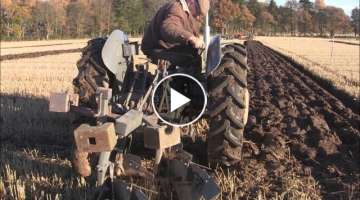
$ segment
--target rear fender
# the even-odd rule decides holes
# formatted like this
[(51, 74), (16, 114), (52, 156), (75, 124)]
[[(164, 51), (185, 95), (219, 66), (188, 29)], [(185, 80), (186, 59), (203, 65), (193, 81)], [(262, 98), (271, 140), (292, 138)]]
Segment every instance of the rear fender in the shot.
[(124, 58), (124, 50), (126, 51), (124, 48), (124, 44), (128, 44), (128, 39), (127, 35), (123, 32), (119, 30), (114, 30), (110, 35), (107, 40), (102, 50), (102, 59), (106, 67), (115, 75), (117, 80), (119, 81), (120, 85), (122, 85), (124, 81), (127, 68), (127, 60), (125, 56)]

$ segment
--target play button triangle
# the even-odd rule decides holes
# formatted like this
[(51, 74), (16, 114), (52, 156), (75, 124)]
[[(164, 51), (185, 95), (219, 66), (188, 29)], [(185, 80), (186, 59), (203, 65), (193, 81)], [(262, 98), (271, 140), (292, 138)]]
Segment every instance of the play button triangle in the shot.
[(185, 96), (175, 90), (171, 88), (170, 89), (170, 108), (171, 112), (175, 111), (176, 110), (182, 106), (190, 102), (191, 100)]

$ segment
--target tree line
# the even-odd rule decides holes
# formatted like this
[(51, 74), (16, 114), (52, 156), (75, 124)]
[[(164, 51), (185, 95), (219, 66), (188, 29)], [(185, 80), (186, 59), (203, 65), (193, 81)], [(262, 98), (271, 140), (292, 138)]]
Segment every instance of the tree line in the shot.
[[(1, 21), (1, 40), (10, 40), (51, 39), (94, 37), (107, 35), (114, 29), (118, 28), (131, 35), (141, 35), (159, 7), (171, 0), (55, 0), (2, 0), (0, 9)], [(269, 3), (261, 3), (256, 0), (211, 0), (211, 24), (215, 31), (224, 34), (232, 34), (236, 33), (266, 35), (288, 34), (295, 35), (306, 35), (333, 36), (337, 34), (350, 33), (359, 34), (359, 8), (354, 8), (350, 17), (340, 8), (325, 5), (323, 0), (316, 0), (314, 4), (308, 0), (288, 0), (284, 6), (278, 6), (274, 0), (270, 0)]]
[(323, 0), (316, 0), (315, 3), (308, 0), (288, 0), (284, 6), (278, 6), (274, 0), (270, 0), (269, 3), (260, 3), (256, 0), (219, 0), (214, 2), (213, 16), (215, 20), (214, 25), (221, 33), (244, 32), (244, 31), (261, 35), (271, 35), (284, 34), (302, 36), (335, 36), (335, 34), (339, 34), (354, 33), (355, 37), (359, 34), (359, 27), (360, 23), (358, 7), (354, 8), (350, 17), (346, 15), (343, 9), (331, 6), (326, 6)]

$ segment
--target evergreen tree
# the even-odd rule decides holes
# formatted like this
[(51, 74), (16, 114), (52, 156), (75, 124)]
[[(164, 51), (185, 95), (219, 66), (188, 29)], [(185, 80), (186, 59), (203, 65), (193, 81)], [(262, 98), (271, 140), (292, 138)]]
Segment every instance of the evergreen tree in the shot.
[(302, 9), (306, 10), (307, 11), (311, 10), (313, 7), (314, 9), (314, 7), (313, 3), (308, 0), (300, 0), (299, 3)]
[(270, 2), (268, 8), (268, 12), (272, 14), (273, 16), (277, 16), (278, 14), (278, 8), (275, 1), (274, 0), (270, 0)]
[(277, 32), (278, 30), (278, 14), (279, 16), (278, 12), (278, 8), (276, 4), (275, 0), (270, 0), (268, 8), (268, 12), (272, 15), (274, 20), (273, 27), (273, 32)]
[(278, 12), (279, 13), (278, 18), (278, 25), (281, 32), (286, 33), (290, 33), (292, 30), (293, 25), (292, 20), (292, 16), (293, 10), (291, 8), (280, 6)]
[(299, 6), (298, 2), (295, 0), (288, 0), (286, 3), (286, 7), (290, 9), (291, 13), (291, 17), (289, 18), (291, 27), (291, 33), (294, 37), (296, 35), (297, 29), (297, 14)]
[(147, 21), (149, 21), (153, 18), (156, 13), (158, 9), (166, 3), (170, 1), (171, 0), (143, 0), (144, 4), (145, 16)]
[(325, 35), (326, 29), (327, 18), (326, 14), (324, 10), (320, 10), (316, 13), (315, 17), (316, 17), (315, 27), (316, 25), (316, 32), (317, 32), (321, 35), (319, 36), (323, 36)]
[(256, 0), (249, 0), (248, 4), (247, 5), (248, 8), (252, 14), (256, 17), (258, 17), (261, 11), (261, 7), (260, 3)]
[(233, 2), (242, 6), (243, 5), (245, 5), (246, 1), (247, 0), (233, 0)]
[(351, 23), (353, 30), (355, 34), (355, 38), (359, 33), (360, 31), (360, 11), (358, 7), (357, 7), (352, 10), (351, 19)]
[(114, 10), (114, 26), (129, 34), (139, 34), (143, 32), (144, 32), (146, 17), (145, 19), (144, 5), (143, 0), (130, 0), (132, 1), (124, 0), (114, 0), (113, 4)]

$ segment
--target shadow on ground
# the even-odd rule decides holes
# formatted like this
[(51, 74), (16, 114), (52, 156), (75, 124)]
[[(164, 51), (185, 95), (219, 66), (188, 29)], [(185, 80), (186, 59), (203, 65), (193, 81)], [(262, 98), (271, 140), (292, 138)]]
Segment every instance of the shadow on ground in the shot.
[(56, 113), (52, 113), (48, 111), (48, 101), (44, 98), (40, 98), (32, 96), (24, 96), (19, 94), (5, 95), (1, 94), (1, 106), (0, 127), (1, 133), (0, 138), (3, 144), (8, 144), (20, 148), (38, 149), (42, 153), (50, 155), (59, 154), (62, 156), (67, 156), (68, 149), (73, 146), (72, 124), (73, 118), (72, 114)]

